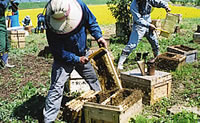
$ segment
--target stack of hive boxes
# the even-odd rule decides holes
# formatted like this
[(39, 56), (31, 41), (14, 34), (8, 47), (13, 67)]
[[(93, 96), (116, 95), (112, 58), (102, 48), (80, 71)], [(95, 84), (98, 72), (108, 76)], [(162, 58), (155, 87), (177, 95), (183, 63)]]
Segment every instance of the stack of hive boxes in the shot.
[(9, 30), (8, 33), (8, 38), (11, 44), (11, 47), (18, 48), (24, 48), (25, 46), (25, 31), (23, 30)]

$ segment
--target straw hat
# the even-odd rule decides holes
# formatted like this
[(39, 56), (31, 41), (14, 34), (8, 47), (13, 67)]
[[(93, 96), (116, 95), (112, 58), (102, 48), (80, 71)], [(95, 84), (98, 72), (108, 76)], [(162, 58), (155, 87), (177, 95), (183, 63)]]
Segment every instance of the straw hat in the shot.
[(78, 0), (51, 0), (48, 4), (46, 10), (46, 22), (50, 29), (56, 33), (59, 34), (66, 34), (71, 32), (80, 24), (83, 14), (82, 9), (80, 5), (77, 1)]

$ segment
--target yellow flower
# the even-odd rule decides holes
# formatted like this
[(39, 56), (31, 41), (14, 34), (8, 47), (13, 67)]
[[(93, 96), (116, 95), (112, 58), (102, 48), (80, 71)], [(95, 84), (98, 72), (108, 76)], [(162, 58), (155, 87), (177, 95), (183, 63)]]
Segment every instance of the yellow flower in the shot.
[[(110, 11), (107, 6), (108, 5), (90, 5), (88, 6), (92, 12), (96, 17), (97, 18), (97, 22), (101, 25), (106, 24), (114, 24), (116, 21), (114, 17), (112, 15)], [(199, 9), (192, 7), (174, 6), (170, 5), (171, 11), (171, 13), (182, 14), (182, 17), (185, 18), (199, 18), (200, 16), (200, 9)], [(21, 25), (22, 25), (21, 23), (25, 16), (28, 15), (31, 17), (32, 23), (35, 28), (37, 25), (37, 16), (38, 14), (43, 12), (44, 9), (42, 8), (39, 9), (35, 9), (19, 10), (19, 20)], [(164, 9), (160, 8), (153, 8), (153, 10), (151, 14), (152, 19), (164, 19), (166, 15), (166, 11)], [(7, 13), (6, 14), (7, 16)]]

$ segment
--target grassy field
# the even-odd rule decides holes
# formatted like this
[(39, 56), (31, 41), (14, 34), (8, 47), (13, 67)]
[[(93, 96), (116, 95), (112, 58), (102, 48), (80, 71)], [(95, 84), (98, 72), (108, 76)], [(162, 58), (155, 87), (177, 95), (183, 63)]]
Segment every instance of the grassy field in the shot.
[[(32, 2), (31, 4), (28, 2), (24, 2), (26, 3), (20, 3), (19, 6), (20, 9), (27, 9), (40, 8), (44, 8), (46, 4), (46, 2)], [(83, 0), (83, 2), (84, 2), (88, 5), (95, 5), (106, 4), (107, 0)]]
[[(10, 63), (16, 65), (16, 67), (11, 69), (4, 69), (0, 70), (0, 122), (12, 122), (16, 123), (29, 122), (33, 123), (41, 121), (42, 117), (42, 110), (44, 105), (44, 101), (48, 91), (50, 83), (50, 78), (52, 58), (48, 58), (38, 57), (39, 52), (44, 49), (47, 44), (45, 34), (32, 34), (26, 37), (26, 48), (20, 49), (12, 48), (10, 52)], [(189, 112), (186, 110), (177, 114), (170, 113), (168, 109), (176, 105), (181, 105), (187, 107), (200, 107), (200, 55), (198, 53), (197, 62), (186, 64), (179, 70), (169, 72), (172, 74), (173, 79), (172, 86), (172, 94), (170, 98), (163, 98), (160, 102), (150, 106), (145, 105), (142, 113), (138, 116), (131, 119), (130, 123), (161, 123), (165, 122), (170, 123), (198, 123), (198, 119), (200, 118), (197, 114)], [(181, 34), (176, 34), (167, 39), (165, 38), (159, 38), (161, 53), (166, 52), (166, 47), (171, 45), (175, 45), (182, 44), (196, 49), (200, 52), (200, 44), (192, 43), (192, 39), (193, 34), (196, 29), (197, 25), (200, 25), (199, 18), (194, 19), (183, 19), (183, 20), (180, 26), (181, 28)], [(132, 52), (125, 63), (125, 71), (130, 70), (137, 67), (136, 62), (134, 62), (135, 57), (137, 52), (150, 52), (148, 59), (153, 56), (150, 46), (146, 39), (143, 39), (135, 51)], [(109, 47), (115, 59), (115, 66), (120, 54), (125, 45), (123, 42), (125, 42), (113, 36)], [(102, 26), (102, 28), (106, 30), (107, 26), (110, 26), (108, 30), (104, 32), (107, 34), (112, 31), (113, 32), (113, 25)], [(58, 116), (57, 122), (62, 122), (62, 116)]]

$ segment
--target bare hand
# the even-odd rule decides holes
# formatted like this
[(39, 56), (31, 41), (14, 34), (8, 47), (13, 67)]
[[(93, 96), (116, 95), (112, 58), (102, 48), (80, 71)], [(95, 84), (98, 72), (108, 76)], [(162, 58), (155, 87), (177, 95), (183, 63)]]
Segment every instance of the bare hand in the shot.
[(151, 30), (155, 30), (156, 29), (155, 25), (151, 24), (149, 25), (151, 26), (149, 26)]
[(103, 47), (107, 48), (107, 44), (106, 40), (102, 37), (100, 38), (99, 38), (97, 42), (98, 42), (99, 46), (99, 47)]
[(87, 57), (83, 56), (81, 56), (80, 59), (80, 63), (82, 64), (86, 64), (89, 60)]

